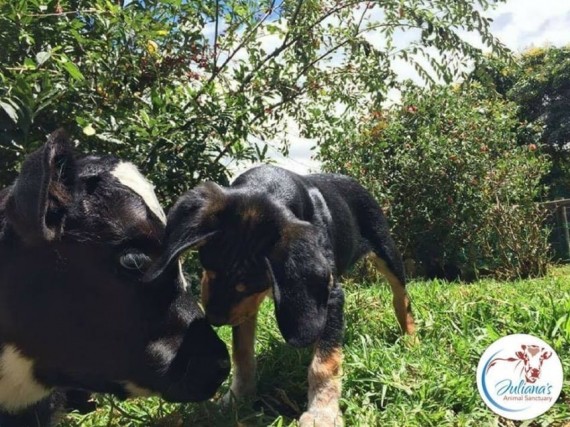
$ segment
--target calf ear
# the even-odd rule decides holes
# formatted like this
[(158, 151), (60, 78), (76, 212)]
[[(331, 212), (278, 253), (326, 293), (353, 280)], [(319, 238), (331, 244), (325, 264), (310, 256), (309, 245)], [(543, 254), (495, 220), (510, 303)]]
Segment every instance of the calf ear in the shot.
[(64, 131), (60, 129), (52, 133), (43, 147), (34, 152), (27, 157), (22, 165), (20, 173), (11, 190), (6, 207), (6, 213), (9, 222), (19, 236), (26, 242), (30, 244), (37, 244), (58, 239), (62, 234), (66, 216), (74, 197), (74, 187), (76, 179), (75, 158)]
[(150, 268), (144, 276), (143, 281), (149, 282), (154, 280), (162, 274), (168, 267), (174, 263), (185, 250), (199, 247), (217, 233), (217, 213), (223, 209), (226, 198), (223, 188), (212, 182), (207, 182), (182, 195), (169, 212), (168, 216), (164, 242), (161, 256)]
[(332, 273), (330, 265), (323, 253), (323, 249), (319, 242), (318, 230), (309, 223), (297, 221), (287, 225), (280, 240), (267, 260), (269, 270), (272, 277), (276, 317), (280, 331), (287, 343), (297, 347), (304, 347), (314, 343), (321, 335), (325, 326), (327, 315), (327, 306), (332, 278)]

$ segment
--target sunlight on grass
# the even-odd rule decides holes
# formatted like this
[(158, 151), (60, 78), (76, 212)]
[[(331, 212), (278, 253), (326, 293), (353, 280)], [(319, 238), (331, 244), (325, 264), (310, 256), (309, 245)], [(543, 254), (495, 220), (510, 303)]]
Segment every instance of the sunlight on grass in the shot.
[[(421, 342), (415, 346), (407, 345), (400, 336), (391, 305), (391, 295), (384, 283), (346, 284), (346, 330), (342, 405), (347, 426), (560, 426), (570, 418), (570, 268), (556, 268), (547, 278), (504, 283), (487, 280), (468, 285), (435, 281), (411, 283), (409, 287)], [(85, 416), (69, 414), (60, 427), (97, 426), (281, 426), (296, 425), (295, 419), (306, 407), (306, 371), (310, 358), (310, 351), (300, 351), (284, 345), (276, 326), (271, 302), (265, 302), (262, 308), (257, 345), (259, 369), (259, 399), (224, 412), (213, 401), (200, 404), (176, 405), (163, 403), (158, 399), (141, 399), (119, 403), (107, 397), (99, 397), (99, 410)], [(558, 352), (564, 366), (565, 380), (562, 395), (552, 409), (531, 423), (522, 424), (502, 420), (486, 408), (477, 392), (475, 374), (480, 355), (496, 338), (512, 333), (528, 333), (544, 339)], [(228, 327), (218, 330), (229, 344), (230, 331)], [(226, 383), (219, 395), (228, 387)]]

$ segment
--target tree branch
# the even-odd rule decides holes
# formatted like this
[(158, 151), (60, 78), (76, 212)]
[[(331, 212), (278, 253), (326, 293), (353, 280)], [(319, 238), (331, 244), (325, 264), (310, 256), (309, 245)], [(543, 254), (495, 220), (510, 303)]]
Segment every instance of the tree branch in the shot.
[(217, 61), (218, 57), (217, 52), (218, 43), (219, 29), (219, 0), (216, 0), (215, 13), (215, 25), (214, 46), (214, 50), (213, 61), (214, 61), (212, 69), (215, 73), (217, 66)]
[[(269, 60), (278, 56), (285, 50), (298, 41), (299, 37), (288, 40), (292, 32), (289, 30), (280, 46), (264, 58), (248, 75), (244, 80), (238, 89), (238, 92), (244, 90), (247, 85), (251, 82), (255, 76)], [(319, 24), (332, 15), (348, 7), (351, 7), (363, 2), (365, 0), (358, 0), (354, 2), (348, 2), (335, 8), (333, 8), (324, 14), (311, 24), (309, 27), (314, 27)], [(304, 0), (298, 0), (297, 7), (292, 17), (291, 22), (294, 23), (297, 18)]]
[[(307, 89), (303, 89), (285, 98), (266, 108), (273, 110), (277, 109), (282, 106), (305, 94), (307, 91)], [(231, 141), (224, 145), (224, 146), (220, 152), (211, 162), (212, 164), (216, 164), (227, 154), (229, 150), (237, 141)], [(248, 126), (252, 126), (260, 119), (265, 115), (265, 110), (257, 114), (248, 122)], [(202, 179), (202, 175), (201, 173), (197, 179)]]
[[(255, 76), (268, 61), (280, 55), (280, 53), (292, 45), (297, 39), (289, 40), (291, 33), (290, 29), (292, 25), (288, 25), (289, 28), (285, 36), (281, 45), (263, 59), (248, 75), (244, 80), (236, 92), (240, 93), (251, 81)], [(297, 0), (296, 8), (292, 16), (291, 20), (291, 24), (294, 24), (296, 21), (302, 5), (305, 0)]]
[(219, 73), (244, 46), (247, 41), (256, 33), (258, 29), (272, 13), (275, 2), (275, 0), (273, 0), (270, 7), (263, 17), (262, 17), (250, 31), (247, 35), (244, 36), (238, 45), (230, 55), (226, 59), (216, 72), (215, 71), (207, 82), (206, 86), (214, 80)]
[[(295, 83), (312, 68), (319, 62), (342, 47), (348, 43), (356, 37), (365, 33), (369, 31), (384, 27), (395, 26), (399, 27), (416, 28), (412, 25), (398, 24), (387, 24), (383, 23), (368, 27), (362, 30), (358, 30), (358, 26), (353, 36), (344, 40), (331, 48), (312, 61), (308, 64), (298, 73), (293, 82)], [(361, 25), (362, 20), (359, 24)]]
[(85, 14), (106, 14), (111, 12), (99, 10), (92, 8), (87, 9), (62, 12), (46, 13), (37, 13), (25, 14), (22, 16), (31, 17), (40, 17), (62, 16), (71, 15), (78, 14), (76, 15)]
[(185, 111), (197, 97), (201, 95), (204, 91), (215, 79), (228, 64), (233, 58), (244, 46), (254, 34), (256, 34), (259, 28), (271, 14), (273, 10), (275, 4), (275, 0), (272, 0), (271, 4), (268, 10), (265, 14), (254, 26), (242, 39), (236, 48), (231, 52), (223, 63), (220, 67), (214, 67), (214, 68), (210, 77), (203, 85), (192, 100), (188, 102), (183, 106), (182, 110)]

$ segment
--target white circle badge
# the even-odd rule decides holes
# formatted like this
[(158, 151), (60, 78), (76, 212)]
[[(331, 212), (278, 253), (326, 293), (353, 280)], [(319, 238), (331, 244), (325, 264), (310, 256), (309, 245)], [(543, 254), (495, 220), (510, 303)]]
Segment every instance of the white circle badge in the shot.
[(505, 418), (513, 420), (527, 420), (532, 419), (544, 413), (554, 405), (562, 389), (563, 377), (562, 366), (559, 358), (553, 349), (541, 339), (530, 335), (522, 334), (515, 334), (503, 337), (493, 343), (484, 353), (479, 362), (477, 370), (477, 384), (480, 395), (486, 404), (492, 411)]

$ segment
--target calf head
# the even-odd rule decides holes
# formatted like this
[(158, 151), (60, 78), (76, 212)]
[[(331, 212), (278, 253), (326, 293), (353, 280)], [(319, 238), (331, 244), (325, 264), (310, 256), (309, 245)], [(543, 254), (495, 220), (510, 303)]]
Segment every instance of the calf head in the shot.
[(79, 158), (74, 155), (62, 132), (55, 132), (41, 149), (28, 156), (15, 183), (0, 193), (0, 409), (15, 412), (40, 400), (56, 388), (76, 388), (109, 393), (122, 397), (141, 395), (159, 395), (170, 401), (198, 401), (210, 397), (229, 373), (229, 361), (226, 347), (207, 323), (203, 313), (186, 288), (179, 264), (173, 263), (154, 282), (143, 283), (142, 278), (148, 266), (158, 255), (165, 228), (165, 218), (151, 186), (132, 164), (109, 157), (90, 156)]
[(296, 346), (306, 346), (315, 342), (322, 332), (326, 319), (328, 296), (332, 281), (331, 268), (323, 253), (318, 229), (310, 223), (297, 219), (288, 209), (263, 193), (252, 192), (241, 188), (223, 188), (213, 183), (206, 183), (182, 196), (169, 213), (164, 253), (147, 274), (149, 280), (158, 277), (175, 263), (180, 253), (190, 248), (197, 248), (203, 269), (201, 298), (211, 324), (236, 326), (256, 313), (263, 298), (272, 292), (275, 302), (275, 309), (279, 328), (287, 342)]

